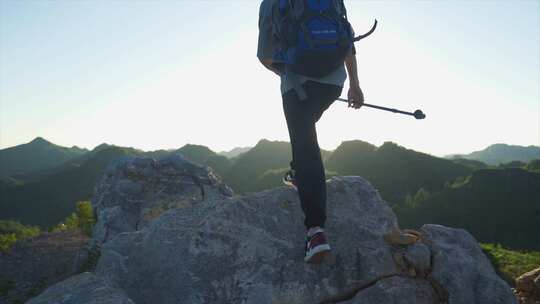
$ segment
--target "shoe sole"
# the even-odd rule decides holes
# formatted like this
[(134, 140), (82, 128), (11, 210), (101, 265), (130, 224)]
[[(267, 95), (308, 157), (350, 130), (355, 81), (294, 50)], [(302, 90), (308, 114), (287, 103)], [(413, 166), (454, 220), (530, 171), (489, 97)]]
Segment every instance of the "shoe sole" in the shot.
[(323, 251), (318, 253), (317, 253), (312, 256), (308, 261), (305, 261), (308, 263), (317, 265), (322, 263), (325, 257), (328, 253), (330, 251)]
[(293, 183), (283, 180), (281, 181), (287, 186), (294, 189), (295, 190), (297, 190), (297, 188)]
[(326, 245), (320, 245), (318, 249), (312, 256), (308, 258), (308, 257), (305, 258), (305, 262), (312, 264), (319, 264), (323, 261), (325, 257), (330, 251), (330, 247), (327, 243)]

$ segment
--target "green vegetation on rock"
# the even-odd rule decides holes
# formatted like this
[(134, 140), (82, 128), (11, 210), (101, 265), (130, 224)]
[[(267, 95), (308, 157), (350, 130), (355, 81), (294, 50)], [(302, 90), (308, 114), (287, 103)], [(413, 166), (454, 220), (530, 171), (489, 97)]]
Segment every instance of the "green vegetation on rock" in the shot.
[(5, 251), (9, 249), (13, 244), (20, 240), (38, 235), (40, 232), (40, 228), (36, 226), (27, 226), (20, 223), (16, 221), (6, 220), (0, 220), (0, 251)]
[(70, 215), (61, 223), (52, 229), (52, 232), (56, 232), (66, 230), (75, 229), (79, 229), (86, 235), (90, 237), (91, 236), (93, 227), (96, 221), (93, 213), (92, 204), (88, 201), (81, 201), (76, 203), (76, 211)]
[(481, 243), (481, 246), (484, 252), (492, 263), (499, 275), (511, 285), (513, 286), (515, 279), (524, 273), (540, 267), (540, 252), (536, 251), (516, 251), (505, 248), (498, 244), (491, 244)]

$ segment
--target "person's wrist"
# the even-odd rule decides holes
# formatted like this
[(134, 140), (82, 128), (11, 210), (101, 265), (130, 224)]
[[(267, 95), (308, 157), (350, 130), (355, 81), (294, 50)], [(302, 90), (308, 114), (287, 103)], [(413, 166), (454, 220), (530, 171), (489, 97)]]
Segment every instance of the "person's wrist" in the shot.
[(351, 80), (349, 83), (349, 87), (352, 88), (360, 88), (359, 81), (357, 80)]

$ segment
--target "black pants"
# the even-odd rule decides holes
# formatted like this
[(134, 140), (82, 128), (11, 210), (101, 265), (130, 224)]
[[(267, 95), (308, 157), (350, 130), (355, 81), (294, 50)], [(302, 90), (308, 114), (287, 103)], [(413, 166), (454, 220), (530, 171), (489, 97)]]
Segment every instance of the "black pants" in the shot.
[(302, 208), (305, 215), (305, 225), (307, 229), (317, 226), (324, 227), (326, 216), (326, 179), (319, 146), (318, 144), (315, 124), (321, 117), (323, 113), (340, 95), (343, 87), (308, 81), (303, 86), (308, 97), (304, 100), (300, 101), (295, 91), (291, 90), (283, 94), (283, 107), (289, 133), (292, 151), (291, 168), (295, 170), (295, 177)]

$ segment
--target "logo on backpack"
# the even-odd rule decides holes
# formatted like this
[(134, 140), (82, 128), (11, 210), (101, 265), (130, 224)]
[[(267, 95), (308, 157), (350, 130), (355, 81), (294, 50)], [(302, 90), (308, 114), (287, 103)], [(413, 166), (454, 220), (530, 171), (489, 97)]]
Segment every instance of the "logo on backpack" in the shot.
[(277, 67), (281, 69), (286, 67), (298, 74), (318, 78), (329, 74), (343, 63), (347, 53), (351, 50), (354, 39), (351, 26), (347, 19), (345, 8), (342, 0), (279, 0), (279, 5), (273, 10), (273, 32), (279, 43), (279, 46), (274, 55), (273, 60)]

